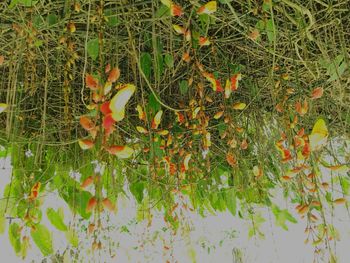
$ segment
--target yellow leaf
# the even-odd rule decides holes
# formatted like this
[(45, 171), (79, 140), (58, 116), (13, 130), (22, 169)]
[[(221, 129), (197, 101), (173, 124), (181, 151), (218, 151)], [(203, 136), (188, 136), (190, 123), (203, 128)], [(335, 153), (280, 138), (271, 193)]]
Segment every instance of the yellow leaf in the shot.
[(310, 135), (309, 136), (309, 140), (311, 151), (314, 151), (319, 149), (327, 143), (328, 134), (328, 130), (325, 121), (322, 119), (318, 119), (315, 124)]
[(8, 105), (4, 103), (0, 103), (0, 113), (4, 112), (7, 108), (8, 106)]
[(151, 126), (152, 129), (157, 129), (161, 121), (162, 116), (163, 112), (162, 110), (161, 110), (157, 112), (153, 119)]
[(246, 105), (245, 103), (236, 103), (233, 105), (233, 109), (240, 110), (241, 110), (245, 109)]
[(187, 154), (184, 159), (184, 166), (185, 170), (188, 170), (189, 166), (188, 167), (189, 163), (189, 162), (191, 158), (191, 154)]
[(173, 29), (174, 29), (176, 33), (180, 34), (184, 34), (185, 33), (185, 29), (182, 27), (178, 25), (173, 25)]
[(112, 112), (112, 118), (116, 121), (121, 121), (125, 116), (125, 107), (127, 103), (135, 91), (136, 87), (132, 84), (126, 84), (124, 88), (120, 89), (117, 94), (113, 97), (110, 103), (110, 109)]
[(197, 14), (210, 14), (214, 13), (217, 9), (217, 5), (216, 1), (211, 1), (202, 6), (197, 10)]
[(162, 130), (158, 132), (158, 134), (164, 136), (169, 134), (169, 131), (167, 130)]
[(171, 7), (173, 3), (171, 2), (173, 1), (167, 0), (161, 0), (161, 3), (168, 7), (169, 9)]
[(140, 120), (146, 120), (146, 115), (144, 111), (143, 110), (142, 106), (138, 104), (136, 108), (137, 112), (138, 112), (138, 116)]
[(146, 129), (140, 126), (136, 126), (137, 131), (144, 134), (147, 134), (148, 132)]

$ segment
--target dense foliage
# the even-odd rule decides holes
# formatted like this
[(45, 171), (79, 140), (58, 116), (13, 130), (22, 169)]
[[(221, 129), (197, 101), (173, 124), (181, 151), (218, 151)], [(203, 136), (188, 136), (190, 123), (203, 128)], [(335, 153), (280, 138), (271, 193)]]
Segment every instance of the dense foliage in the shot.
[(45, 213), (53, 226), (67, 234), (67, 239), (75, 248), (79, 243), (79, 234), (65, 223), (62, 209), (41, 210), (47, 192), (53, 192), (67, 203), (77, 218), (82, 219), (90, 236), (92, 250), (104, 249), (101, 218), (117, 211), (116, 202), (121, 195), (133, 194), (143, 214), (138, 219), (152, 221), (153, 210), (162, 211), (168, 225), (175, 233), (181, 226), (182, 211), (192, 211), (204, 215), (209, 212), (229, 210), (232, 214), (253, 221), (252, 235), (258, 234), (259, 218), (254, 225), (254, 210), (257, 205), (270, 207), (278, 224), (287, 230), (287, 221), (293, 223), (297, 221), (287, 210), (274, 204), (271, 197), (274, 190), (281, 189), (287, 201), (294, 206), (307, 225), (307, 240), (315, 245), (315, 253), (326, 254), (331, 262), (336, 261), (330, 242), (338, 236), (328, 216), (336, 204), (348, 208), (349, 182), (350, 75), (349, 68), (349, 1), (231, 0), (207, 1), (139, 1), (13, 0), (0, 2), (0, 105), (2, 158), (9, 154), (13, 166), (11, 182), (6, 188), (0, 203), (0, 231), (9, 218), (14, 219), (9, 226), (9, 239), (17, 254), (24, 258), (30, 243), (35, 243), (45, 257), (54, 253), (51, 233), (40, 220)]

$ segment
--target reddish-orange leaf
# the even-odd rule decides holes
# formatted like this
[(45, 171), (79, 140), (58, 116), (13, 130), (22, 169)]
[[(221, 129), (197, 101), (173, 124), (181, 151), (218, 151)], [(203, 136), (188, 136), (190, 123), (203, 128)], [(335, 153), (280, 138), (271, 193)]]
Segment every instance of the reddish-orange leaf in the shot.
[(98, 82), (92, 75), (88, 74), (87, 73), (85, 81), (87, 86), (92, 90), (97, 90), (98, 88)]
[(110, 72), (108, 77), (108, 81), (112, 83), (113, 83), (118, 80), (120, 76), (120, 72), (119, 68), (113, 68)]
[(175, 4), (171, 4), (170, 10), (171, 16), (181, 16), (183, 14), (183, 10), (182, 10), (181, 6)]
[(93, 130), (91, 129), (95, 128), (95, 126), (91, 119), (85, 116), (81, 116), (80, 119), (80, 123), (83, 128), (88, 131)]
[(287, 162), (291, 160), (292, 158), (292, 156), (290, 150), (286, 149), (282, 149), (282, 162)]
[(41, 184), (40, 182), (36, 182), (31, 189), (30, 199), (34, 200), (35, 199), (38, 197), (39, 189), (40, 191)]
[(116, 207), (108, 198), (104, 198), (106, 199), (103, 199), (102, 203), (103, 207), (107, 209), (112, 212), (115, 212), (116, 211)]
[(232, 91), (236, 91), (238, 88), (238, 81), (241, 80), (241, 73), (236, 73), (238, 74), (234, 74), (233, 77), (232, 75), (230, 80), (231, 84), (231, 89)]
[(105, 148), (109, 153), (115, 155), (120, 158), (123, 159), (131, 157), (134, 152), (133, 149), (127, 146), (123, 146), (115, 145), (116, 146), (112, 146)]
[(95, 197), (91, 197), (89, 201), (88, 202), (87, 206), (86, 211), (89, 212), (93, 211), (97, 204), (97, 199)]
[(211, 44), (210, 40), (206, 37), (201, 37), (203, 36), (199, 37), (199, 46), (209, 46)]
[(307, 142), (305, 142), (302, 152), (302, 154), (305, 158), (309, 156), (311, 152), (311, 148), (309, 143)]
[(312, 91), (311, 98), (313, 99), (317, 99), (322, 97), (323, 95), (324, 90), (323, 89), (322, 87), (318, 87), (316, 88)]
[(284, 109), (283, 108), (282, 103), (278, 103), (275, 107), (276, 111), (280, 112), (281, 113), (282, 113)]
[(184, 123), (185, 122), (185, 118), (183, 114), (179, 112), (175, 112), (175, 113), (177, 117), (177, 121), (180, 123)]
[(86, 188), (91, 185), (94, 181), (94, 177), (92, 176), (90, 176), (86, 178), (81, 185), (81, 188)]

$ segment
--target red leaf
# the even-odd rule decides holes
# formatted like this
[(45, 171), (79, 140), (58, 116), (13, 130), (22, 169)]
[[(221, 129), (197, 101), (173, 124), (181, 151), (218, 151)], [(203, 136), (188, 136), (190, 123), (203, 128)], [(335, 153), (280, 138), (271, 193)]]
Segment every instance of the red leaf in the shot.
[(111, 113), (109, 114), (105, 116), (104, 115), (103, 122), (103, 127), (106, 129), (110, 129), (115, 123), (114, 118), (113, 120), (112, 115)]
[(113, 68), (110, 72), (108, 77), (108, 81), (112, 83), (118, 80), (120, 76), (120, 70), (117, 68)]
[(92, 75), (88, 74), (87, 73), (85, 81), (87, 86), (92, 90), (97, 90), (98, 88), (98, 82)]
[(37, 198), (38, 196), (39, 191), (41, 186), (41, 183), (40, 182), (36, 182), (31, 189), (30, 199), (33, 200)]
[(110, 102), (108, 101), (106, 102), (104, 102), (101, 106), (100, 110), (102, 114), (107, 115), (111, 113), (112, 113), (112, 112), (109, 106), (110, 104)]

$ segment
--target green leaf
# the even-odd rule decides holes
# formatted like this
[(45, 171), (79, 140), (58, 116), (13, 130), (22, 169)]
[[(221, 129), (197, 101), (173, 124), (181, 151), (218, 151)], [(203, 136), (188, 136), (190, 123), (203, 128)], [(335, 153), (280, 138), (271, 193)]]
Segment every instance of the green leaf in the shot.
[(99, 41), (96, 37), (95, 39), (92, 39), (88, 41), (87, 46), (87, 52), (92, 59), (95, 60), (96, 60), (99, 54)]
[(219, 0), (219, 2), (223, 4), (227, 4), (233, 1), (231, 0)]
[(21, 242), (20, 237), (21, 239), (20, 230), (20, 226), (16, 223), (12, 223), (9, 228), (9, 238), (10, 242), (14, 249), (17, 255), (21, 252)]
[(6, 222), (5, 215), (2, 213), (1, 212), (0, 219), (0, 234), (3, 234), (5, 232), (6, 226)]
[(141, 55), (140, 60), (141, 68), (143, 72), (147, 78), (148, 79), (150, 78), (152, 66), (152, 59), (151, 55), (147, 52), (143, 52)]
[(66, 233), (66, 237), (69, 242), (73, 247), (77, 248), (79, 244), (79, 239), (77, 233), (73, 229), (69, 229)]
[(172, 55), (170, 54), (166, 54), (164, 57), (164, 61), (167, 66), (167, 67), (172, 68), (174, 67), (174, 59)]
[[(154, 93), (150, 93), (149, 97), (148, 98), (148, 111), (152, 111), (153, 115), (154, 114), (160, 110), (161, 108), (161, 106), (159, 102), (158, 102), (153, 94)], [(151, 116), (150, 117), (151, 119)]]
[(143, 199), (144, 183), (142, 182), (136, 182), (130, 185), (130, 191), (134, 196), (137, 201), (137, 202), (141, 204)]
[(56, 15), (54, 14), (49, 14), (46, 19), (47, 22), (49, 26), (56, 24), (58, 21), (58, 19)]
[(62, 231), (66, 231), (67, 229), (67, 227), (65, 223), (64, 222), (63, 214), (63, 210), (61, 207), (57, 212), (52, 208), (48, 208), (46, 212), (47, 214), (47, 216), (52, 225), (54, 225), (58, 230)]
[(227, 208), (231, 213), (234, 217), (236, 214), (236, 199), (235, 190), (232, 188), (228, 190), (226, 190), (225, 195), (226, 204)]
[(40, 250), (44, 256), (47, 256), (53, 253), (52, 237), (50, 231), (43, 225), (39, 224), (34, 227), (36, 228), (31, 230), (31, 235), (34, 241), (34, 242)]
[(180, 85), (180, 93), (183, 95), (187, 93), (188, 91), (188, 82), (185, 80), (183, 80), (181, 81), (179, 87)]
[(111, 27), (114, 27), (120, 24), (120, 22), (117, 16), (116, 17), (117, 12), (115, 12), (111, 9), (107, 9), (106, 11), (105, 9), (105, 16), (107, 19), (107, 25)]
[(270, 20), (267, 20), (266, 25), (266, 31), (268, 39), (270, 43), (274, 42), (276, 38), (276, 34), (275, 36), (276, 32), (277, 34), (276, 29), (274, 23), (272, 19), (268, 19)]
[(163, 5), (162, 4), (158, 10), (157, 10), (155, 15), (157, 18), (166, 17), (170, 16), (170, 10), (167, 6)]

